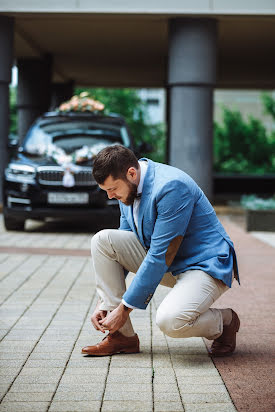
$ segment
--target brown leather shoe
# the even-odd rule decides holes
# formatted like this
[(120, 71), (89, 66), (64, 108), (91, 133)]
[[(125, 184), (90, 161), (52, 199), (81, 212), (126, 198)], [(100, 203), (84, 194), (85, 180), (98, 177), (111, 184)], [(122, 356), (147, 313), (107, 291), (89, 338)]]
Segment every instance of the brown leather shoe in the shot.
[(109, 333), (101, 342), (94, 346), (87, 346), (82, 349), (82, 354), (93, 356), (107, 356), (112, 355), (118, 353), (139, 353), (139, 339), (137, 334), (133, 335), (135, 336), (127, 337), (125, 336), (118, 331), (114, 332), (116, 333), (111, 334)]
[(221, 336), (214, 340), (209, 351), (209, 355), (214, 357), (214, 356), (218, 357), (227, 356), (231, 355), (234, 351), (236, 346), (236, 334), (239, 330), (240, 325), (240, 321), (238, 316), (231, 308), (232, 312), (232, 322), (228, 325), (224, 325), (223, 332)]

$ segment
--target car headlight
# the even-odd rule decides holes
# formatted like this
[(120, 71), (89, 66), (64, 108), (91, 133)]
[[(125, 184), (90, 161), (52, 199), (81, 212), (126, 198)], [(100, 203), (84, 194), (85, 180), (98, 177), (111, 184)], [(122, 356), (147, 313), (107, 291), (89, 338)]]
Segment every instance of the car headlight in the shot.
[(10, 181), (22, 183), (34, 183), (35, 181), (35, 168), (31, 166), (27, 165), (22, 165), (14, 163), (10, 163), (6, 169), (5, 170), (5, 175), (7, 180)]

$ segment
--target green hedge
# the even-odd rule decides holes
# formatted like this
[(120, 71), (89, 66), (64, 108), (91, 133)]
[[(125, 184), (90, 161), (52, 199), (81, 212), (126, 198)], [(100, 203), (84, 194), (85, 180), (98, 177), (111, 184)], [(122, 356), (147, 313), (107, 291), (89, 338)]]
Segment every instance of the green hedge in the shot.
[(255, 118), (250, 116), (246, 122), (239, 111), (230, 110), (224, 107), (223, 110), (223, 124), (214, 123), (214, 168), (215, 172), (249, 174), (262, 174), (275, 173), (275, 133), (268, 135), (265, 128), (261, 122)]

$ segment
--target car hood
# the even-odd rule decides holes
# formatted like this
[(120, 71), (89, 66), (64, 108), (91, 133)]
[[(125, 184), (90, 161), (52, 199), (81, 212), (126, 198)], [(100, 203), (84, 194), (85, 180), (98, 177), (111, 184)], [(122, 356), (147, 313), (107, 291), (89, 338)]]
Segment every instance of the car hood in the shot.
[[(60, 166), (52, 159), (48, 157), (44, 156), (37, 156), (29, 155), (26, 153), (19, 153), (16, 158), (13, 158), (12, 161), (14, 163), (27, 165), (32, 166), (36, 168), (40, 166)], [(89, 160), (81, 163), (82, 164), (77, 164), (77, 166), (90, 167), (94, 164), (92, 159)]]

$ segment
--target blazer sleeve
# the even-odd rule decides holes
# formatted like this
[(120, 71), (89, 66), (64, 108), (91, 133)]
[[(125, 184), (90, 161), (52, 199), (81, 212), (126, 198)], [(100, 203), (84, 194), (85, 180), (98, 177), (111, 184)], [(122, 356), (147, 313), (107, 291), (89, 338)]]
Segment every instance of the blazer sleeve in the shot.
[(167, 272), (169, 267), (172, 263), (180, 245), (187, 228), (193, 210), (194, 202), (194, 197), (185, 184), (179, 181), (173, 181), (164, 186), (156, 200), (157, 204), (157, 215), (148, 253), (139, 268), (130, 286), (123, 296), (123, 299), (132, 306), (142, 309), (146, 308), (163, 276)]
[(120, 213), (120, 223), (119, 230), (132, 231), (126, 218), (122, 207), (119, 201)]

